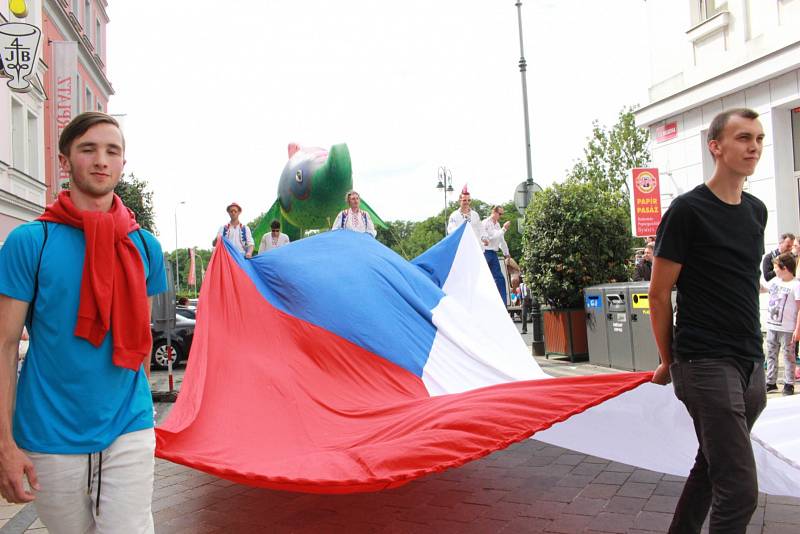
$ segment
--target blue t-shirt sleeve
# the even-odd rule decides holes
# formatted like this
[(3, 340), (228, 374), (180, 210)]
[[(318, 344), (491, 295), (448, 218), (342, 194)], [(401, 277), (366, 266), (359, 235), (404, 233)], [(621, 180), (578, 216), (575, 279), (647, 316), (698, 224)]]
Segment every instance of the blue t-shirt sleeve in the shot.
[(167, 283), (162, 249), (158, 240), (148, 231), (142, 229), (141, 233), (145, 240), (147, 245), (150, 258), (149, 274), (147, 278), (147, 296), (153, 296), (167, 291)]
[(43, 234), (40, 222), (34, 222), (21, 225), (14, 229), (8, 236), (0, 251), (0, 294), (18, 300), (30, 303), (33, 298), (34, 283), (39, 256), (43, 242)]

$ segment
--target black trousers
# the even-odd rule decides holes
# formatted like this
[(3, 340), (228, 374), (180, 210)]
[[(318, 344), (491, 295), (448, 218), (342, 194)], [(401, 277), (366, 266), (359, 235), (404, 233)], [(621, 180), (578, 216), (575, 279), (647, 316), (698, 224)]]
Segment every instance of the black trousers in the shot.
[(756, 467), (750, 440), (750, 431), (757, 418), (766, 406), (766, 391), (763, 364), (744, 362), (746, 372), (731, 358), (711, 358), (672, 363), (670, 371), (676, 395), (685, 405), (692, 419), (699, 444), (698, 453), (677, 505), (669, 532), (673, 534), (690, 534), (699, 533), (710, 507), (709, 534), (732, 534), (745, 533), (747, 525), (757, 505), (758, 491)]

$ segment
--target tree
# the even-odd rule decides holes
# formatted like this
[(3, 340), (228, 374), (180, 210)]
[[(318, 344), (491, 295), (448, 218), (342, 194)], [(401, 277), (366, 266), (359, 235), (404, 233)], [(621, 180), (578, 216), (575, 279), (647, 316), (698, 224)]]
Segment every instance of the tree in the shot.
[(610, 190), (592, 182), (583, 183), (576, 180), (568, 180), (561, 184), (556, 184), (536, 194), (527, 209), (527, 223), (525, 228), (524, 247), (525, 278), (530, 281), (533, 292), (544, 303), (555, 308), (581, 308), (583, 304), (582, 289), (595, 284), (628, 280), (631, 273), (631, 241), (629, 209), (622, 200), (623, 192)]
[(597, 120), (593, 121), (593, 131), (584, 150), (584, 159), (577, 162), (569, 174), (569, 178), (584, 183), (591, 183), (601, 190), (623, 192), (626, 203), (629, 195), (626, 182), (632, 168), (646, 166), (651, 158), (648, 148), (649, 134), (647, 130), (637, 127), (635, 123), (634, 108), (628, 107), (619, 111), (618, 122), (609, 130), (600, 126)]
[[(189, 262), (189, 253), (187, 248), (182, 248), (178, 250), (180, 292), (180, 296), (194, 297), (194, 286), (188, 286)], [(202, 275), (203, 269), (207, 271), (211, 255), (213, 251), (209, 249), (195, 249), (196, 261), (196, 280), (198, 294), (202, 285)], [(165, 258), (169, 261), (174, 271), (175, 265), (175, 250), (165, 254)]]
[(121, 179), (116, 186), (114, 191), (122, 200), (125, 205), (135, 214), (138, 224), (143, 228), (157, 235), (154, 219), (154, 210), (152, 200), (153, 192), (148, 190), (149, 186), (146, 180), (138, 179), (133, 173), (129, 176)]

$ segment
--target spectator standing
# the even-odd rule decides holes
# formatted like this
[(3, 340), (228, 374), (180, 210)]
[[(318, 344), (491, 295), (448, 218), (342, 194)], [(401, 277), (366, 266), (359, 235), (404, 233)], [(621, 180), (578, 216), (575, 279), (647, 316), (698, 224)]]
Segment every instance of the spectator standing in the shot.
[(281, 226), (279, 220), (273, 220), (270, 225), (271, 231), (262, 237), (259, 247), (259, 254), (262, 254), (270, 250), (278, 248), (283, 246), (289, 244), (290, 240), (287, 234), (280, 232)]
[(790, 233), (785, 233), (780, 235), (779, 247), (765, 254), (762, 260), (762, 271), (764, 279), (768, 282), (773, 279), (776, 275), (773, 262), (780, 254), (791, 251), (795, 240), (794, 234)]
[(645, 246), (643, 256), (640, 262), (635, 266), (634, 281), (650, 281), (651, 277), (654, 246), (654, 242), (649, 242)]
[(794, 395), (794, 390), (796, 359), (796, 343), (800, 336), (800, 316), (798, 312), (800, 305), (800, 280), (795, 279), (796, 267), (796, 261), (792, 253), (787, 252), (778, 256), (773, 262), (776, 275), (768, 284), (769, 301), (767, 325), (767, 357), (766, 392), (777, 391), (778, 355), (783, 346), (784, 364), (784, 380), (783, 395)]

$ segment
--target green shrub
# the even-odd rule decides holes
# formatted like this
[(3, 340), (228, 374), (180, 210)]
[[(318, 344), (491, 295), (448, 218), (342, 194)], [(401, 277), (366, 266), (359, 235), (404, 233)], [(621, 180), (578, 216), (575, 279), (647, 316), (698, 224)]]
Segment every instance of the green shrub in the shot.
[(591, 183), (579, 183), (573, 179), (561, 184), (557, 184), (535, 195), (526, 212), (526, 224), (523, 239), (524, 271), (533, 293), (542, 303), (555, 308), (583, 308), (582, 288), (596, 284), (629, 280), (632, 267), (630, 258), (632, 242), (629, 209), (621, 193), (601, 189)]

